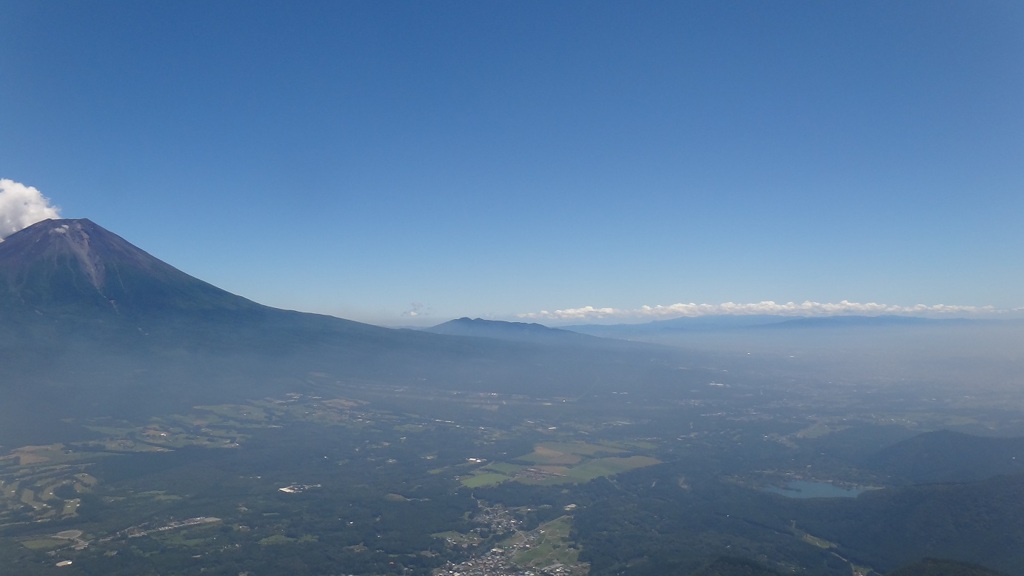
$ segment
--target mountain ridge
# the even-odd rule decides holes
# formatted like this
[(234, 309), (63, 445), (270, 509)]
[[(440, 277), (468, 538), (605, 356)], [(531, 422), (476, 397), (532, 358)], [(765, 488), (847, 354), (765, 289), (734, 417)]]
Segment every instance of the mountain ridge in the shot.
[(920, 434), (881, 449), (866, 460), (867, 466), (914, 483), (943, 483), (981, 481), (995, 476), (1024, 473), (1024, 437), (996, 437), (978, 436), (950, 430), (937, 430)]
[(713, 315), (675, 318), (638, 323), (565, 325), (561, 329), (603, 337), (619, 337), (683, 333), (730, 332), (753, 330), (763, 331), (801, 329), (864, 328), (910, 327), (948, 325), (963, 325), (993, 323), (1001, 320), (965, 318), (936, 318), (894, 314), (881, 315), (847, 314), (828, 316), (796, 316), (763, 314), (759, 315), (722, 315)]
[(603, 340), (597, 337), (563, 329), (549, 327), (538, 323), (530, 323), (488, 320), (477, 318), (461, 317), (424, 329), (424, 331), (436, 334), (492, 338), (502, 340), (551, 344), (573, 344), (598, 343)]

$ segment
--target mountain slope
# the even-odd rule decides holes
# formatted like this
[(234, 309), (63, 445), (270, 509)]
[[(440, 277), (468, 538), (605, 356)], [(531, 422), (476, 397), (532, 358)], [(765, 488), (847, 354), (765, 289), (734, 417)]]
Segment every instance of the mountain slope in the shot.
[(75, 313), (94, 312), (127, 316), (203, 310), (256, 310), (259, 305), (194, 278), (159, 260), (87, 219), (42, 221), (8, 237), (0, 246), (0, 308), (11, 312), (28, 308), (44, 315), (71, 311)]
[(994, 477), (980, 482), (920, 485), (866, 492), (855, 499), (835, 499), (818, 502), (789, 502), (793, 509), (792, 519), (805, 530), (827, 540), (839, 543), (839, 553), (850, 558), (870, 559), (876, 569), (893, 570), (925, 557), (941, 557), (963, 562), (970, 562), (1013, 573), (1024, 564), (1024, 553), (1018, 544), (1024, 536), (1024, 525), (1020, 520), (1024, 511), (1024, 473)]
[(977, 436), (946, 430), (941, 430), (922, 434), (883, 449), (869, 458), (865, 464), (876, 470), (916, 483), (963, 482), (981, 480), (1002, 474), (1024, 473), (1024, 438), (1001, 438)]

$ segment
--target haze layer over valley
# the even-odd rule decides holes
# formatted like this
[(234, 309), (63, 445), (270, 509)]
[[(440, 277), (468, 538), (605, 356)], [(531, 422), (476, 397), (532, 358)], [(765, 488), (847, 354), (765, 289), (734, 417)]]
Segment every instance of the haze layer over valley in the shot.
[(606, 326), (553, 329), (537, 324), (458, 319), (424, 331), (394, 329), (266, 307), (190, 277), (88, 220), (46, 220), (7, 237), (0, 248), (0, 561), (20, 574), (263, 574), (700, 574), (884, 574), (929, 569), (928, 556), (961, 570), (1013, 570), (1024, 563), (1019, 546), (1024, 488), (1024, 433), (1018, 323), (984, 321), (927, 321), (882, 317), (800, 321), (776, 318)]

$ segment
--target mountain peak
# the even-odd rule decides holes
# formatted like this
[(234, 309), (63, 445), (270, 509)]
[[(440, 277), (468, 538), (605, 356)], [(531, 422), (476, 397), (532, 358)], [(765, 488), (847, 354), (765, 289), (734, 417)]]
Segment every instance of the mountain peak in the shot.
[(0, 245), (0, 308), (26, 308), (41, 313), (79, 309), (86, 309), (125, 316), (143, 315), (172, 310), (237, 309), (256, 308), (257, 304), (226, 292), (186, 274), (143, 251), (122, 238), (87, 219), (52, 219), (39, 222), (9, 236)]
[(72, 255), (91, 285), (102, 294), (105, 282), (105, 269), (103, 260), (90, 246), (91, 234), (95, 235), (100, 228), (88, 219), (78, 219), (76, 220), (46, 220), (40, 223), (47, 234), (52, 235), (54, 243), (63, 243), (67, 251)]

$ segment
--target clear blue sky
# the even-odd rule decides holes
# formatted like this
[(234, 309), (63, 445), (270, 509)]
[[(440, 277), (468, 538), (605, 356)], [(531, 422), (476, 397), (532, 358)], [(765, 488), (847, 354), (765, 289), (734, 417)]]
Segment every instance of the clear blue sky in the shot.
[(0, 177), (36, 188), (60, 207), (62, 217), (91, 219), (184, 271), (261, 303), (391, 325), (435, 323), (463, 315), (505, 319), (536, 317), (557, 325), (556, 309), (611, 308), (615, 321), (641, 320), (643, 305), (805, 302), (1024, 307), (1024, 4), (1016, 1), (700, 2), (477, 2), (51, 1), (0, 0)]

